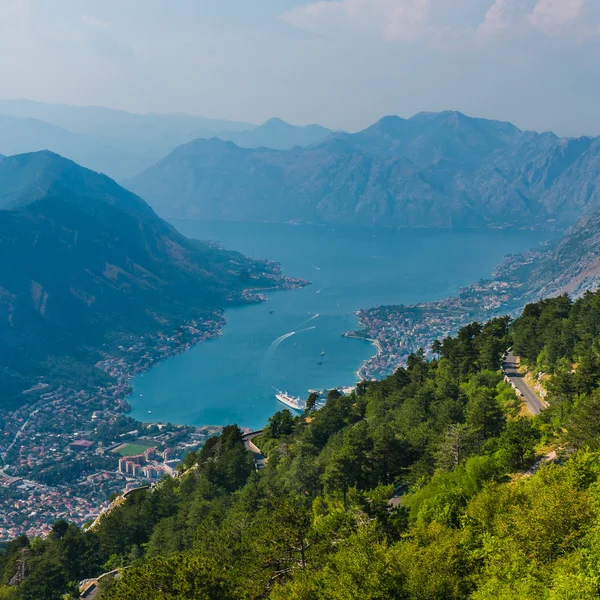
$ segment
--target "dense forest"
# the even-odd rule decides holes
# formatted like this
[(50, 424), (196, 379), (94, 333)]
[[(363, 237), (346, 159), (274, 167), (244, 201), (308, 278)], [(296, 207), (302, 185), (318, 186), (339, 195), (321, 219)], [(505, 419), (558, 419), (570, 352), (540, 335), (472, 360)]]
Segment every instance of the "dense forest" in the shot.
[[(435, 343), (428, 355), (421, 350), (410, 357), (406, 366), (383, 381), (361, 383), (349, 397), (331, 391), (325, 408), (296, 416), (285, 410), (273, 416), (256, 444), (269, 457), (265, 468), (256, 472), (238, 427), (230, 426), (183, 462), (181, 477), (163, 480), (154, 490), (135, 493), (92, 528), (82, 530), (60, 520), (47, 540), (20, 538), (11, 542), (0, 557), (0, 599), (77, 598), (77, 582), (123, 566), (120, 579), (102, 579), (101, 600), (230, 599), (318, 600), (381, 599), (567, 600), (600, 597), (600, 295), (599, 291), (572, 302), (566, 295), (527, 306), (518, 319), (501, 318), (463, 328), (457, 335)], [(511, 345), (547, 389), (548, 409), (534, 419), (524, 414), (519, 400), (500, 372), (501, 355)], [(539, 460), (553, 450), (558, 454), (556, 460)]]

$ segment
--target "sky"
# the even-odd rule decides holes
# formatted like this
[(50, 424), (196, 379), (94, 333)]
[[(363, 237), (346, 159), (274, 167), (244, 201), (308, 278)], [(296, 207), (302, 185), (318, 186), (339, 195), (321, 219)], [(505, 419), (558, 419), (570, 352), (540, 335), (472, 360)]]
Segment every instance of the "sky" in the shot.
[(316, 123), (353, 132), (388, 114), (408, 116), (421, 111), (458, 110), (470, 115), (511, 121), (522, 128), (554, 131), (563, 135), (600, 135), (600, 0), (55, 0), (0, 0), (0, 97), (84, 105), (100, 105), (137, 112), (179, 112), (260, 123), (275, 115), (295, 124)]

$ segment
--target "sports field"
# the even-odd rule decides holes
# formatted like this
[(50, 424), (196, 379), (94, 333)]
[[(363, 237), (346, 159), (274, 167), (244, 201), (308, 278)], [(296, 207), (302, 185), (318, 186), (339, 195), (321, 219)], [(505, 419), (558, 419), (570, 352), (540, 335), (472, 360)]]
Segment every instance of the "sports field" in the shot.
[(113, 453), (118, 453), (122, 457), (134, 456), (138, 455), (143, 454), (146, 449), (150, 447), (155, 447), (156, 444), (150, 442), (140, 441), (135, 443), (130, 443), (124, 444), (112, 450)]

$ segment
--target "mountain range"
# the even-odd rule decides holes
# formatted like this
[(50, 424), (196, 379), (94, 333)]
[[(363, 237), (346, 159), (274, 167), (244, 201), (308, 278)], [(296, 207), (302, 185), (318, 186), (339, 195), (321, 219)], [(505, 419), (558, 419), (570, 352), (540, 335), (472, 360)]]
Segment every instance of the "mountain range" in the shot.
[(86, 133), (76, 133), (46, 122), (30, 118), (18, 118), (10, 116), (0, 115), (0, 153), (6, 155), (22, 154), (48, 149), (96, 171), (108, 174), (118, 179), (136, 173), (152, 164), (173, 147), (169, 145), (156, 147), (114, 138)]
[(568, 226), (600, 202), (600, 138), (566, 139), (550, 133), (525, 132), (508, 123), (471, 118), (454, 111), (439, 113), (420, 113), (409, 119), (391, 116), (356, 134), (336, 132), (307, 147), (290, 149), (244, 148), (221, 139), (198, 139), (179, 147), (148, 170), (126, 181), (124, 185), (143, 196), (161, 216), (236, 220), (321, 222), (402, 227), (532, 227), (559, 228)]
[(262, 147), (283, 150), (299, 147), (306, 147), (319, 142), (328, 137), (332, 131), (319, 125), (298, 126), (292, 125), (278, 118), (272, 118), (260, 126), (253, 129), (235, 132), (221, 132), (211, 136), (226, 141), (230, 141), (243, 148), (258, 148)]
[(5, 400), (14, 396), (35, 378), (48, 373), (54, 365), (53, 375), (56, 379), (62, 368), (55, 366), (81, 362), (94, 365), (100, 348), (131, 334), (142, 335), (172, 330), (188, 320), (201, 321), (233, 302), (243, 302), (243, 289), (272, 287), (282, 281), (277, 264), (248, 259), (242, 255), (186, 238), (157, 216), (142, 199), (121, 187), (107, 176), (93, 172), (55, 154), (46, 151), (0, 158), (0, 255), (8, 258), (0, 262), (0, 388)]
[(84, 107), (46, 104), (23, 100), (0, 100), (0, 153), (5, 155), (50, 150), (89, 168), (106, 174), (117, 180), (128, 178), (151, 166), (178, 146), (194, 139), (215, 137), (233, 141), (240, 146), (252, 148), (263, 146), (283, 149), (310, 145), (325, 138), (331, 131), (317, 125), (302, 127), (293, 126), (279, 119), (271, 119), (261, 126), (180, 114), (151, 114), (141, 115), (99, 107)]
[[(141, 335), (172, 328), (185, 321), (207, 317), (232, 302), (242, 301), (245, 287), (275, 287), (283, 282), (278, 266), (185, 238), (158, 216), (255, 221), (306, 221), (388, 226), (478, 227), (482, 226), (571, 227), (563, 237), (527, 267), (529, 297), (568, 292), (576, 295), (600, 283), (600, 208), (599, 204), (600, 138), (564, 139), (551, 134), (522, 131), (508, 123), (469, 118), (457, 112), (421, 113), (409, 119), (388, 116), (360, 133), (331, 132), (320, 127), (295, 128), (275, 118), (255, 130), (232, 124), (229, 134), (237, 140), (198, 139), (180, 146), (147, 171), (127, 181), (130, 192), (111, 179), (46, 150), (0, 158), (0, 252), (11, 258), (0, 263), (0, 386), (6, 397), (18, 395), (23, 386), (60, 364), (89, 364), (103, 346), (130, 334)], [(96, 148), (87, 160), (98, 159), (97, 149), (103, 144), (106, 159), (126, 163), (127, 144), (110, 141), (82, 122), (72, 132), (41, 120), (0, 116), (0, 129), (11, 130), (21, 146), (60, 139), (66, 155)], [(267, 136), (272, 144), (295, 145), (287, 150), (263, 147)]]

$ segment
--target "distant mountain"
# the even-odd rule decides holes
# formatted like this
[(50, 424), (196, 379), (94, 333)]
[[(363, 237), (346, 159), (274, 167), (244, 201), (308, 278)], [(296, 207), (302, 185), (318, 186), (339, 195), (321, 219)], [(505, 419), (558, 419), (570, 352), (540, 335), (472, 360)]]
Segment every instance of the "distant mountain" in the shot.
[[(144, 144), (86, 134), (75, 133), (36, 119), (11, 117), (0, 115), (0, 153), (7, 155), (26, 153), (49, 149), (93, 170), (109, 174), (116, 179), (124, 178), (137, 173), (146, 168), (162, 157), (161, 149), (153, 150)], [(172, 148), (167, 146), (163, 149), (167, 151)]]
[[(63, 365), (96, 357), (100, 345), (112, 343), (125, 335), (168, 331), (191, 318), (199, 320), (233, 302), (240, 301), (245, 287), (269, 287), (281, 280), (277, 265), (248, 259), (240, 255), (187, 239), (158, 217), (142, 199), (127, 191), (107, 177), (88, 170), (49, 151), (0, 158), (0, 255), (4, 257), (0, 264), (0, 396), (6, 399), (31, 383), (31, 378), (48, 372), (55, 361)], [(52, 375), (57, 379), (59, 368)]]
[(177, 140), (181, 143), (188, 141), (200, 132), (241, 131), (255, 128), (252, 124), (181, 114), (162, 114), (158, 113), (138, 114), (97, 106), (77, 106), (58, 104), (47, 104), (24, 99), (0, 99), (0, 114), (22, 118), (34, 118), (76, 133), (109, 137), (119, 139), (133, 139), (151, 141), (156, 140), (159, 135), (167, 136), (171, 144)]
[(235, 132), (221, 132), (214, 136), (224, 140), (233, 142), (240, 147), (249, 148), (257, 148), (261, 147), (284, 150), (299, 147), (306, 147), (324, 140), (332, 131), (319, 125), (295, 126), (277, 118), (272, 118), (262, 125), (250, 130)]
[(214, 137), (225, 140), (230, 140), (243, 147), (264, 147), (284, 149), (310, 145), (327, 137), (331, 131), (317, 125), (302, 127), (290, 125), (279, 119), (272, 119), (258, 127), (249, 124), (178, 114), (151, 114), (141, 115), (99, 107), (84, 107), (46, 104), (23, 100), (0, 100), (0, 152), (7, 155), (45, 150), (50, 150), (94, 170), (104, 173), (117, 180), (129, 178), (148, 168), (180, 145), (198, 138), (208, 139)]
[(66, 157), (88, 168), (104, 173), (117, 180), (128, 178), (146, 169), (178, 146), (199, 137), (208, 138), (223, 132), (240, 132), (247, 128), (252, 129), (254, 125), (176, 114), (153, 114), (141, 115), (100, 107), (84, 107), (38, 103), (27, 100), (0, 100), (0, 153), (11, 154), (49, 150)]
[(382, 157), (406, 157), (422, 169), (443, 161), (449, 161), (460, 164), (480, 164), (489, 154), (519, 142), (524, 133), (510, 123), (468, 117), (454, 110), (440, 113), (420, 113), (407, 120), (397, 116), (386, 116), (370, 127), (356, 134), (339, 133), (335, 135), (344, 140), (355, 150)]
[(436, 227), (561, 227), (569, 224), (600, 202), (600, 139), (561, 139), (550, 133), (524, 132), (508, 123), (471, 118), (456, 112), (418, 114), (409, 120), (388, 116), (364, 131), (354, 134), (335, 133), (313, 146), (282, 151), (266, 149), (247, 149), (219, 140), (196, 140), (180, 147), (146, 171), (127, 181), (125, 185), (143, 196), (162, 216), (262, 221), (288, 221), (327, 222), (387, 226)]

